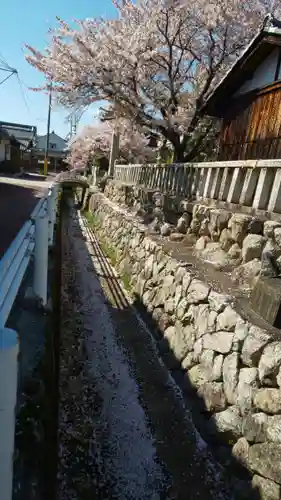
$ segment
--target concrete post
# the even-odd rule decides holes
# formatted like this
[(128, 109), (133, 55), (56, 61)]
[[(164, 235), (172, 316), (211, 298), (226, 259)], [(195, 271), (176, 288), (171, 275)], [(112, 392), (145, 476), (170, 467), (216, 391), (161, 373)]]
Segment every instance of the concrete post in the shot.
[(206, 181), (209, 169), (201, 167), (200, 170), (200, 178), (198, 187), (196, 195), (197, 198), (202, 198), (204, 194), (205, 184), (206, 186)]
[(0, 329), (0, 482), (1, 500), (12, 500), (13, 474), (13, 463), (14, 447), (15, 425), (15, 411), (17, 395), (18, 363), (18, 357), (19, 347), (17, 333), (13, 330), (6, 328)]
[(200, 180), (200, 168), (196, 166), (194, 167), (193, 168), (192, 184), (191, 189), (191, 195), (197, 197), (197, 193)]
[(96, 186), (97, 182), (97, 166), (93, 165), (91, 168), (92, 173), (92, 177), (91, 184), (92, 186)]
[(260, 171), (258, 168), (248, 168), (246, 174), (241, 194), (239, 202), (242, 205), (251, 206), (253, 202)]
[(274, 169), (268, 168), (261, 168), (260, 170), (259, 177), (256, 190), (255, 195), (253, 202), (253, 208), (267, 210), (270, 196), (272, 188), (274, 177)]
[(220, 187), (218, 195), (218, 199), (226, 202), (231, 182), (233, 171), (233, 169), (226, 167), (223, 170), (222, 178)]
[(207, 169), (208, 171), (205, 183), (203, 197), (206, 198), (210, 198), (211, 193), (213, 184), (215, 179), (216, 170), (214, 168), (210, 167)]
[(268, 211), (272, 212), (281, 213), (281, 169), (276, 169), (275, 174), (274, 180), (268, 205)]
[(234, 169), (228, 194), (227, 195), (227, 199), (226, 201), (230, 203), (239, 203), (239, 201), (243, 186), (246, 173), (245, 169), (244, 169), (240, 167), (236, 167), (238, 168), (234, 168)]
[(57, 191), (58, 187), (57, 186), (53, 186), (51, 191), (48, 196), (47, 202), (48, 218), (48, 245), (51, 246), (53, 245), (54, 231), (54, 226), (56, 218), (57, 200)]
[(221, 183), (223, 174), (223, 168), (216, 168), (215, 171), (214, 178), (211, 190), (210, 197), (212, 199), (217, 199)]
[(115, 162), (118, 156), (119, 150), (119, 133), (117, 132), (113, 132), (112, 137), (111, 149), (110, 153), (109, 166), (108, 175), (111, 177), (115, 176), (114, 175), (114, 170)]
[(35, 220), (35, 250), (34, 273), (33, 290), (36, 297), (38, 297), (41, 301), (43, 306), (46, 306), (47, 302), (47, 288), (48, 266), (48, 228), (48, 217), (46, 212), (38, 216)]

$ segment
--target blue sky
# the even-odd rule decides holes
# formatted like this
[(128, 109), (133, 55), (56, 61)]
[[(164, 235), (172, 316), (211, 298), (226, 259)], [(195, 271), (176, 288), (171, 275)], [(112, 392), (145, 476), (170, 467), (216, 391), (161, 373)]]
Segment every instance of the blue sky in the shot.
[[(48, 97), (42, 93), (30, 91), (28, 87), (37, 87), (44, 82), (43, 76), (26, 62), (24, 55), (26, 51), (24, 44), (26, 43), (39, 49), (43, 49), (47, 44), (47, 33), (49, 28), (56, 26), (56, 15), (67, 21), (104, 15), (111, 18), (114, 12), (111, 0), (28, 0), (24, 2), (20, 0), (2, 0), (1, 5), (0, 28), (0, 58), (5, 60), (9, 65), (17, 70), (22, 84), (20, 84), (16, 76), (12, 76), (7, 82), (0, 86), (0, 120), (36, 125), (40, 134), (46, 134)], [(69, 130), (69, 125), (65, 123), (66, 111), (61, 108), (55, 108), (52, 113), (51, 122), (51, 130), (55, 130), (59, 135), (66, 136)], [(80, 127), (91, 122), (95, 113), (95, 109), (88, 109), (80, 121)], [(7, 74), (0, 71), (0, 82)]]

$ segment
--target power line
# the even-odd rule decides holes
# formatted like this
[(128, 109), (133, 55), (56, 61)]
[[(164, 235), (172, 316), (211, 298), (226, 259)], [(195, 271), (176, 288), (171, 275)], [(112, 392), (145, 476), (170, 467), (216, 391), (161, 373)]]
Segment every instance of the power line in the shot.
[(10, 73), (9, 75), (2, 80), (0, 81), (0, 85), (1, 85), (7, 81), (12, 75), (13, 77), (13, 73)]
[(75, 136), (77, 132), (77, 128), (84, 111), (81, 107), (77, 107), (68, 115), (65, 121), (70, 124), (70, 130), (66, 138), (67, 141), (69, 141)]
[(23, 87), (23, 83), (20, 78), (18, 74), (17, 75), (17, 79), (19, 86), (21, 94), (22, 97), (27, 111), (30, 115), (30, 107), (28, 103), (28, 99)]
[(8, 72), (9, 74), (4, 78), (0, 81), (0, 85), (1, 85), (6, 82), (9, 78), (15, 74), (16, 74), (17, 76), (18, 72), (15, 68), (12, 68), (6, 61), (2, 54), (0, 52), (0, 71)]

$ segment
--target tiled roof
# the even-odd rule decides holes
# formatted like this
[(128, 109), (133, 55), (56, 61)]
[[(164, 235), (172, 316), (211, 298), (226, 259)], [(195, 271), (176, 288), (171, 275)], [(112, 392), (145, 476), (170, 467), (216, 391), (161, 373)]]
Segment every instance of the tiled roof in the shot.
[(230, 68), (218, 83), (212, 91), (202, 109), (207, 109), (209, 105), (220, 91), (228, 82), (231, 79), (232, 75), (239, 71), (244, 60), (248, 58), (252, 51), (263, 38), (264, 37), (270, 35), (277, 36), (281, 36), (281, 22), (272, 15), (268, 14), (265, 18), (262, 28), (256, 34), (245, 48), (236, 61), (232, 64)]
[(7, 122), (0, 122), (0, 130), (5, 130), (10, 136), (14, 136), (18, 141), (25, 140), (29, 141), (31, 140), (35, 140), (36, 134), (36, 127), (22, 124), (11, 123)]

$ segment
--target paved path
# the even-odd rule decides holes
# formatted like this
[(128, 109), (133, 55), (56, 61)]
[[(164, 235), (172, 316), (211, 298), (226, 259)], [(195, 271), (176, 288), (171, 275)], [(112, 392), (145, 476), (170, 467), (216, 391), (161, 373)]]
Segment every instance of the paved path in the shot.
[(218, 467), (196, 430), (182, 397), (166, 369), (160, 362), (151, 335), (133, 308), (130, 299), (120, 285), (119, 281), (104, 255), (95, 236), (73, 210), (70, 218), (64, 217), (62, 239), (61, 348), (59, 447), (59, 500), (80, 500), (84, 498), (127, 500), (213, 500), (232, 499), (231, 494), (225, 490)]
[(15, 178), (3, 176), (0, 176), (0, 258), (1, 258), (33, 210), (37, 203), (39, 198), (43, 195), (44, 191), (50, 183), (51, 179), (36, 175), (27, 175), (22, 178)]

